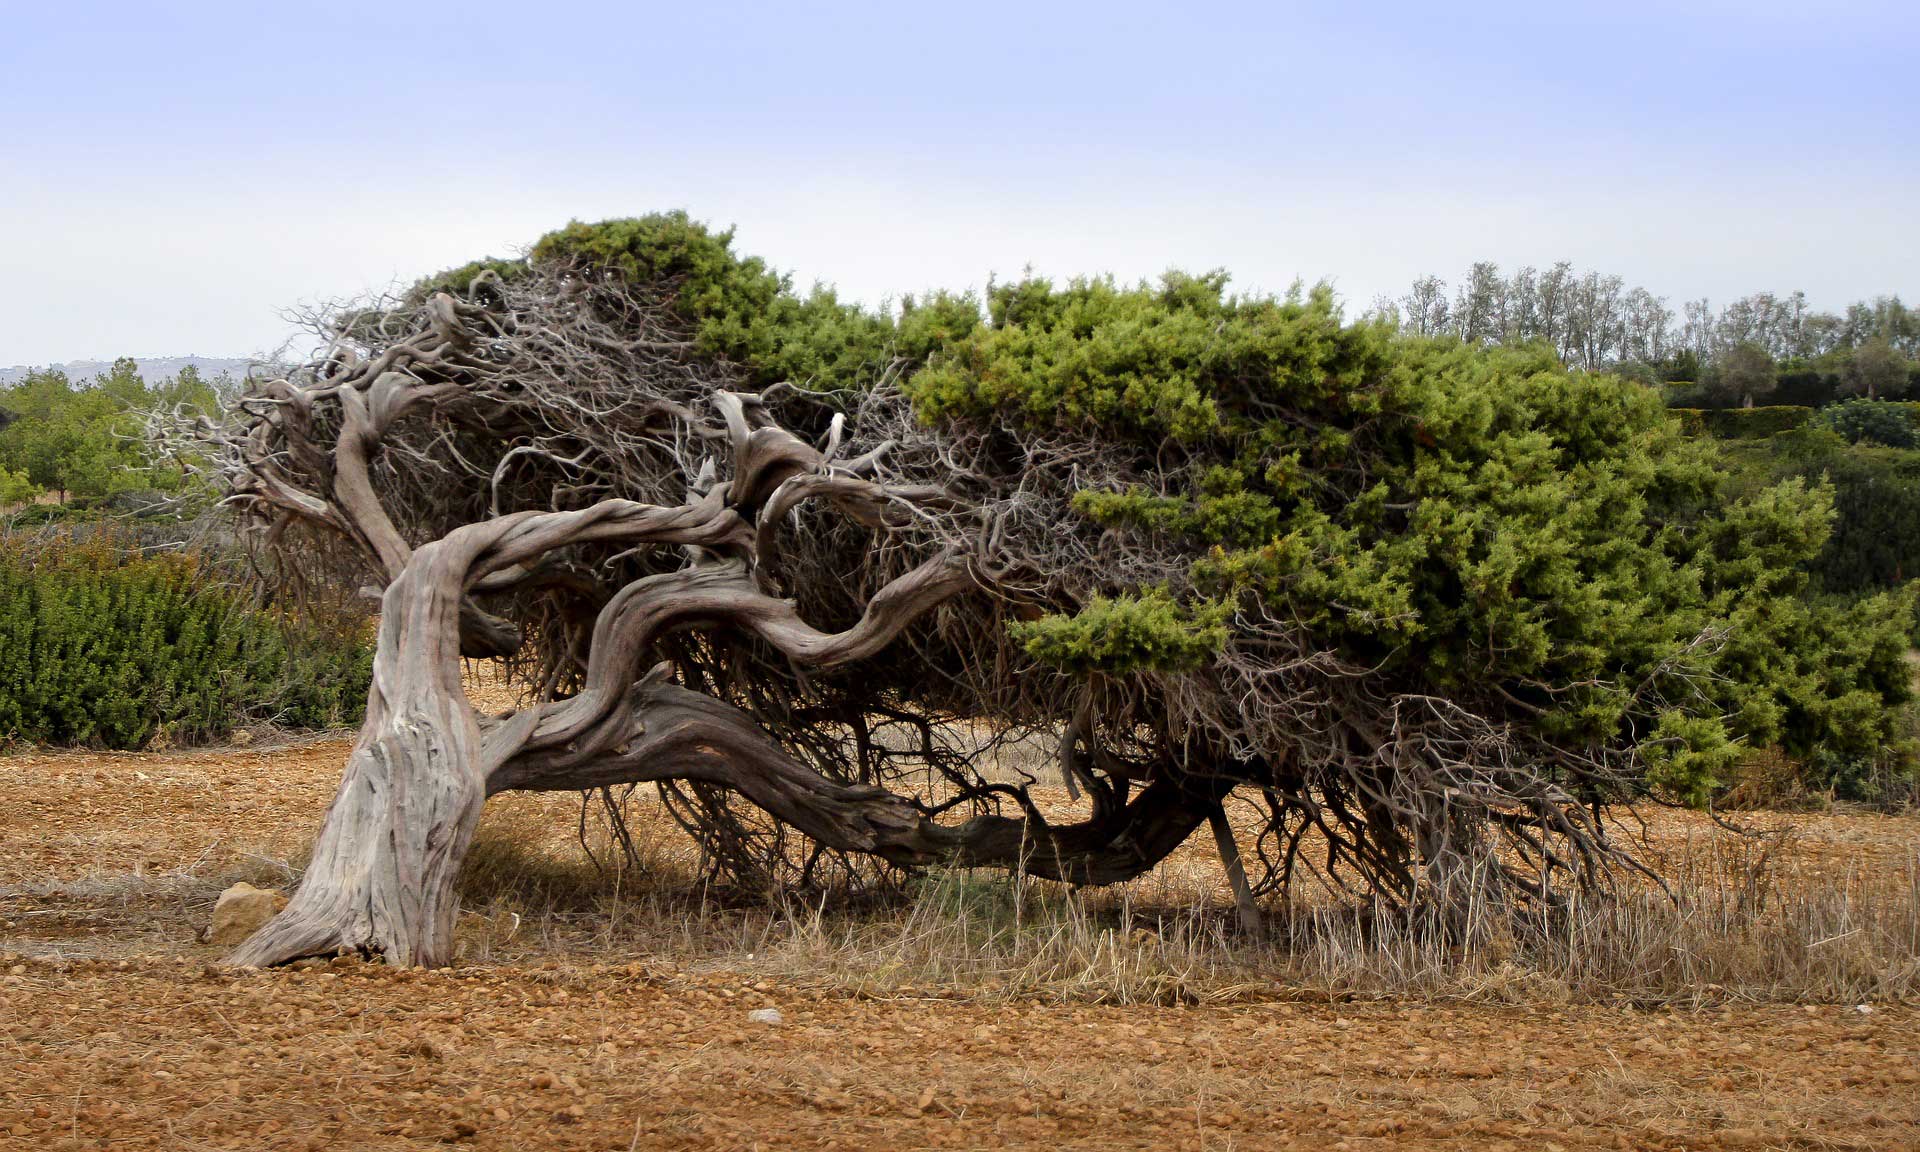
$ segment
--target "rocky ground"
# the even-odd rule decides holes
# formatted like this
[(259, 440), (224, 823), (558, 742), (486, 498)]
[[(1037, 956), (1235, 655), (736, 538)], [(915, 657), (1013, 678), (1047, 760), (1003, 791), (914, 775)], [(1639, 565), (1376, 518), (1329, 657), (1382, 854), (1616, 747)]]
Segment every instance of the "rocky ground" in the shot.
[[(524, 945), (505, 962), (421, 973), (340, 961), (272, 972), (229, 971), (200, 939), (217, 886), (241, 875), (270, 884), (310, 834), (336, 780), (345, 745), (326, 742), (272, 749), (142, 755), (18, 755), (0, 758), (0, 1147), (345, 1148), (963, 1147), (1265, 1148), (1920, 1147), (1920, 1012), (1913, 1003), (1713, 1002), (1690, 1008), (1559, 1002), (1493, 1004), (1434, 998), (1361, 1002), (1252, 983), (1219, 1003), (1119, 1006), (894, 989), (876, 997), (793, 972), (771, 979), (745, 962)], [(1799, 816), (1793, 846), (1809, 867), (1838, 873), (1913, 863), (1920, 831), (1911, 817)], [(1711, 832), (1684, 824), (1667, 839)], [(771, 1007), (779, 1023), (749, 1019)]]

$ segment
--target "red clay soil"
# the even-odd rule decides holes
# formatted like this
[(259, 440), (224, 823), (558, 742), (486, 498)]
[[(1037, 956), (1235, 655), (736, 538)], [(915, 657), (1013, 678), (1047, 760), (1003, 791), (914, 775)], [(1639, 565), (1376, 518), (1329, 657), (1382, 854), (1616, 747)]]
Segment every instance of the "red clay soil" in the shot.
[[(418, 973), (347, 961), (269, 972), (224, 970), (186, 922), (154, 928), (150, 912), (115, 920), (116, 883), (253, 852), (282, 852), (309, 834), (337, 779), (345, 746), (136, 756), (27, 755), (0, 759), (0, 1138), (0, 1148), (425, 1148), (448, 1144), (489, 1149), (1040, 1147), (1091, 1148), (1920, 1148), (1920, 1012), (1912, 1005), (1729, 1005), (1693, 1010), (1640, 1010), (1600, 1005), (1516, 1007), (1438, 1002), (1316, 1004), (1276, 1001), (1160, 1008), (862, 998), (647, 960), (628, 966), (512, 966)], [(1825, 817), (1803, 822), (1802, 844), (1838, 869), (1914, 851), (1913, 820)], [(781, 1011), (778, 1025), (748, 1021), (763, 1006)]]
[[(855, 1000), (634, 969), (397, 971), (357, 963), (266, 973), (228, 971), (187, 962), (14, 963), (1, 978), (0, 1142), (12, 1147), (320, 1148), (467, 1145), (488, 1148), (1063, 1146), (1149, 1148), (1307, 1147), (1911, 1147), (1920, 1127), (1920, 1038), (1913, 1009), (1773, 1006), (1684, 1013), (1394, 1005), (1244, 1004), (1221, 1008), (1105, 1008)], [(748, 1011), (768, 1005), (784, 1014), (780, 1025), (750, 1024)]]

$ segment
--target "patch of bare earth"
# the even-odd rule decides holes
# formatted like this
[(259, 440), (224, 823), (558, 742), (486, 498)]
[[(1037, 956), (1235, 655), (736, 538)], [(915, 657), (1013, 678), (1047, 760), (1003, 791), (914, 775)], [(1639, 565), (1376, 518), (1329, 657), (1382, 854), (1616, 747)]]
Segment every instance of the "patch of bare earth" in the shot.
[[(1887, 1008), (1866, 1018), (1844, 1007), (1770, 1006), (1683, 1013), (1370, 1004), (1128, 1008), (860, 999), (644, 968), (498, 969), (408, 973), (355, 963), (267, 973), (224, 971), (182, 961), (34, 963), (14, 963), (0, 979), (0, 1008), (8, 1022), (0, 1055), (0, 1139), (15, 1147), (421, 1147), (450, 1142), (488, 1148), (1059, 1146), (1149, 1148), (1310, 1147), (1904, 1147), (1916, 1138), (1920, 1045), (1911, 1008)], [(750, 1024), (747, 1012), (768, 1005), (783, 1013), (780, 1025)]]
[[(1920, 1147), (1920, 1012), (1913, 1003), (1712, 1002), (1688, 1008), (1543, 1000), (1527, 1005), (1410, 997), (1372, 1001), (1308, 998), (1255, 970), (1230, 994), (1163, 1006), (1098, 1004), (873, 982), (880, 994), (752, 954), (767, 943), (737, 919), (694, 944), (599, 935), (589, 915), (487, 948), (503, 912), (475, 910), (466, 967), (427, 973), (345, 961), (270, 972), (228, 970), (197, 936), (219, 887), (238, 875), (280, 884), (331, 795), (346, 746), (337, 740), (284, 748), (145, 755), (17, 755), (0, 762), (0, 1148), (357, 1148), (620, 1149), (672, 1147), (1467, 1148)], [(1920, 835), (1913, 818), (1801, 815), (1780, 850), (1840, 879), (1912, 865)], [(502, 814), (551, 820), (565, 839), (571, 800), (511, 797)], [(1661, 816), (1654, 842), (1675, 851), (1714, 832), (1693, 817)], [(1173, 865), (1191, 874), (1208, 862), (1202, 842)], [(750, 1022), (756, 1008), (778, 1008), (780, 1024)]]

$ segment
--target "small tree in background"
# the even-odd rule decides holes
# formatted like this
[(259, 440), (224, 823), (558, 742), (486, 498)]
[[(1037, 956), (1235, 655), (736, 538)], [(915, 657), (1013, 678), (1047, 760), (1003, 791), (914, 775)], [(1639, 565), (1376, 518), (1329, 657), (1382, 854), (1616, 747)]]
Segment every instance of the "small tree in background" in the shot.
[(1723, 402), (1737, 401), (1741, 407), (1752, 408), (1757, 400), (1771, 393), (1777, 385), (1774, 361), (1763, 348), (1752, 342), (1741, 342), (1728, 349), (1710, 376), (1709, 387)]
[(1911, 375), (1911, 361), (1896, 351), (1886, 336), (1876, 336), (1853, 349), (1844, 374), (1844, 386), (1855, 395), (1863, 396), (1869, 400), (1902, 397), (1908, 392)]

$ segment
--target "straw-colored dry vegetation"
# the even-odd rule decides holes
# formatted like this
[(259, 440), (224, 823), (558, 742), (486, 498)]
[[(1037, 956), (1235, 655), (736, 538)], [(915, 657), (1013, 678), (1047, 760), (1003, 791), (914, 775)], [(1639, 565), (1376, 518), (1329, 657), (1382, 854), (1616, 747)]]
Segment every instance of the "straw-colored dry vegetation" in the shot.
[(1735, 835), (1690, 812), (1650, 815), (1643, 835), (1649, 850), (1666, 864), (1667, 891), (1649, 885), (1611, 897), (1576, 897), (1554, 914), (1474, 906), (1462, 935), (1435, 933), (1403, 914), (1326, 891), (1271, 909), (1267, 935), (1248, 939), (1232, 927), (1230, 894), (1210, 839), (1199, 835), (1148, 877), (1116, 889), (1076, 891), (1054, 883), (965, 870), (936, 871), (906, 884), (897, 898), (846, 907), (831, 899), (730, 902), (700, 888), (693, 853), (653, 800), (636, 795), (628, 809), (643, 867), (623, 867), (589, 805), (583, 853), (577, 801), (519, 797), (489, 812), (466, 869), (464, 956), (480, 963), (526, 962), (559, 952), (586, 960), (638, 953), (871, 995), (929, 993), (981, 1001), (1023, 997), (1125, 1005), (1412, 996), (1499, 1002), (1699, 1004), (1723, 1001), (1899, 1001), (1920, 994), (1920, 830), (1910, 818), (1862, 814), (1745, 817), (1749, 835)]
[[(620, 865), (591, 806), (582, 853), (578, 802), (570, 796), (508, 796), (490, 804), (466, 869), (455, 967), (427, 973), (345, 961), (260, 972), (226, 970), (200, 937), (216, 894), (234, 879), (289, 887), (346, 751), (339, 741), (187, 753), (15, 755), (0, 767), (0, 1147), (523, 1147), (814, 1146), (1386, 1147), (1904, 1147), (1920, 1138), (1920, 825), (1913, 817), (1830, 811), (1741, 817), (1766, 832), (1742, 839), (1691, 813), (1651, 813), (1644, 832), (1673, 889), (1578, 903), (1549, 923), (1475, 911), (1476, 948), (1456, 949), (1392, 916), (1304, 889), (1271, 913), (1271, 939), (1240, 938), (1217, 857), (1205, 831), (1138, 882), (1088, 894), (981, 872), (935, 871), (889, 899), (766, 902), (702, 888), (689, 843), (643, 790), (627, 801), (639, 869)], [(748, 1020), (764, 1006), (783, 1013), (777, 1026)]]

